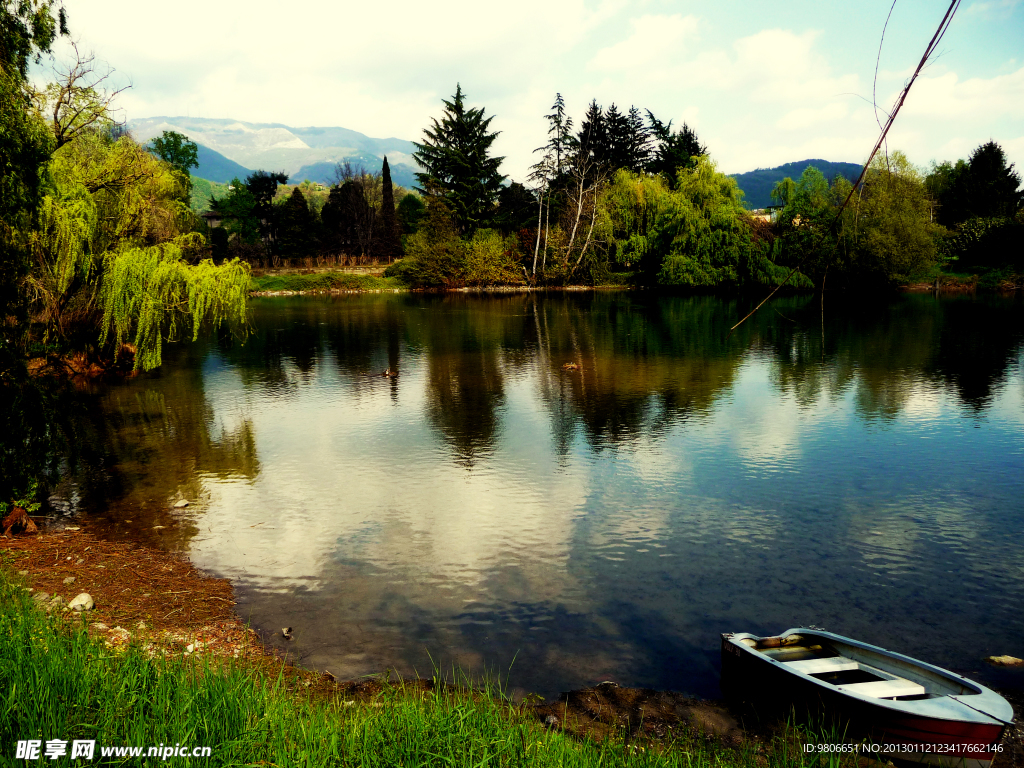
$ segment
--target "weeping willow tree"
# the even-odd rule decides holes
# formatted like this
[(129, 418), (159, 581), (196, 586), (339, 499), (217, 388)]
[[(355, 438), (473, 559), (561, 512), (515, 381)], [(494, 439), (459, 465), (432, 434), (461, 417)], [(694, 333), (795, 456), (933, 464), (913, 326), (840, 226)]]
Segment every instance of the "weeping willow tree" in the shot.
[(46, 189), (31, 237), (34, 267), (27, 281), (35, 317), (44, 329), (44, 342), (67, 349), (98, 341), (101, 349), (116, 356), (127, 347), (135, 354), (134, 368), (148, 370), (161, 365), (163, 343), (188, 337), (195, 339), (203, 326), (229, 323), (236, 329), (244, 328), (249, 268), (236, 260), (215, 267), (211, 260), (199, 260), (206, 242), (193, 231), (194, 220), (183, 191), (181, 175), (128, 136), (116, 137), (102, 126), (78, 135), (55, 152), (46, 170)]

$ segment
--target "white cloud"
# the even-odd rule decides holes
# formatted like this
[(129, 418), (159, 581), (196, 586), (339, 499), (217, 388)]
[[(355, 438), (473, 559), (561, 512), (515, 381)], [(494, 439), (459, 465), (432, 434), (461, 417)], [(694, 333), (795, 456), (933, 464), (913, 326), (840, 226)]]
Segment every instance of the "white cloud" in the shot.
[(664, 69), (666, 63), (675, 60), (683, 50), (683, 45), (695, 37), (699, 20), (692, 14), (684, 17), (676, 14), (670, 16), (646, 15), (631, 21), (633, 32), (627, 39), (598, 51), (588, 66), (595, 70), (609, 72), (649, 68)]
[[(522, 180), (547, 129), (543, 119), (558, 90), (578, 122), (592, 97), (601, 104), (650, 108), (661, 120), (688, 121), (728, 173), (816, 156), (837, 160), (862, 160), (878, 134), (875, 118), (858, 100), (870, 96), (875, 56), (850, 57), (842, 45), (851, 30), (827, 26), (828, 17), (816, 17), (817, 28), (808, 27), (807, 15), (782, 9), (766, 18), (772, 26), (759, 30), (748, 21), (759, 8), (736, 8), (727, 18), (706, 7), (700, 19), (654, 1), (647, 3), (527, 0), (514, 6), (451, 0), (436, 3), (340, 4), (311, 0), (299, 12), (279, 4), (181, 0), (174, 13), (141, 10), (130, 15), (112, 0), (66, 0), (74, 33), (135, 84), (122, 101), (130, 117), (191, 115), (299, 125), (345, 126), (377, 137), (394, 136), (415, 140), (460, 81), (471, 104), (497, 116), (491, 127), (502, 132), (494, 149), (508, 158), (504, 171)], [(980, 33), (997, 34), (1017, 10), (1007, 3), (975, 3), (970, 22), (954, 26), (947, 37), (948, 54), (915, 85), (893, 137), (914, 140), (904, 148), (918, 164), (939, 156), (954, 139), (968, 150), (991, 138), (1007, 143), (1017, 139), (1024, 103), (1024, 69), (1005, 70), (1009, 49), (986, 68), (976, 62), (991, 44)], [(917, 54), (892, 57), (879, 81), (891, 92)], [(864, 9), (883, 20), (889, 6)], [(1014, 149), (1010, 158), (1023, 165), (1024, 156)], [(984, 21), (997, 11), (1002, 21)]]

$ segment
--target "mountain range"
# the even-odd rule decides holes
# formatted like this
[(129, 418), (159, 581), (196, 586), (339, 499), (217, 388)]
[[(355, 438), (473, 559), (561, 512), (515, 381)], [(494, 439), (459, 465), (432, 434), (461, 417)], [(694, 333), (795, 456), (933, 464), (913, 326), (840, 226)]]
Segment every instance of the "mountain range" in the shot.
[(828, 161), (821, 159), (808, 159), (766, 169), (760, 169), (740, 174), (733, 174), (740, 188), (745, 194), (743, 203), (749, 209), (761, 209), (773, 204), (770, 193), (775, 184), (787, 176), (797, 181), (808, 166), (814, 166), (830, 181), (837, 175), (842, 175), (852, 183), (856, 181), (862, 169), (862, 165), (854, 163)]
[[(278, 123), (253, 123), (225, 118), (177, 117), (144, 118), (129, 120), (128, 127), (138, 141), (145, 143), (167, 131), (177, 131), (198, 144), (198, 167), (192, 175), (215, 182), (228, 183), (234, 178), (244, 179), (256, 169), (287, 173), (292, 184), (307, 180), (327, 184), (334, 183), (336, 164), (347, 162), (372, 172), (379, 171), (385, 154), (388, 158), (393, 181), (407, 189), (416, 185), (415, 173), (419, 170), (412, 155), (416, 148), (413, 142), (397, 138), (373, 138), (344, 127), (292, 127)], [(814, 165), (830, 180), (839, 173), (854, 182), (862, 167), (854, 163), (809, 159), (733, 175), (745, 195), (744, 203), (749, 209), (763, 208), (773, 203), (769, 194), (773, 186), (787, 176), (798, 179), (806, 167)]]
[(288, 173), (290, 182), (297, 183), (306, 179), (325, 184), (333, 182), (337, 163), (350, 162), (354, 168), (362, 167), (371, 172), (380, 171), (383, 157), (387, 155), (393, 181), (408, 188), (415, 184), (415, 173), (418, 169), (412, 157), (415, 147), (412, 142), (396, 138), (377, 139), (343, 127), (292, 127), (276, 123), (253, 123), (229, 119), (178, 117), (143, 118), (130, 120), (127, 126), (138, 141), (145, 143), (169, 130), (183, 134), (198, 145), (199, 168), (192, 170), (195, 176), (226, 184), (236, 177), (243, 180), (255, 169)]

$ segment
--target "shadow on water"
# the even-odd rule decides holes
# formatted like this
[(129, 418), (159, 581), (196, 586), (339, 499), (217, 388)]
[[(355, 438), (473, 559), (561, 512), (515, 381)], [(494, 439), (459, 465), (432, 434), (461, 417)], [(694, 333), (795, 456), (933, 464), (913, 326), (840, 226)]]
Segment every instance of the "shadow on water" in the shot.
[[(986, 678), (980, 656), (1005, 652), (1024, 629), (1024, 554), (1003, 534), (1024, 524), (1024, 401), (1020, 367), (1024, 322), (1020, 299), (902, 296), (868, 304), (828, 298), (823, 329), (817, 296), (786, 296), (730, 334), (745, 301), (595, 291), (588, 294), (304, 297), (254, 300), (253, 333), (243, 346), (223, 337), (172, 352), (161, 372), (98, 390), (97, 456), (63, 488), (86, 513), (109, 518), (117, 533), (188, 551), (196, 564), (235, 580), (243, 613), (304, 662), (348, 678), (390, 666), (427, 671), (431, 662), (504, 670), (515, 656), (512, 684), (547, 694), (605, 679), (716, 696), (719, 631), (773, 632), (812, 622)], [(293, 644), (272, 635), (279, 626), (296, 627)], [(960, 629), (936, 633), (954, 617)]]

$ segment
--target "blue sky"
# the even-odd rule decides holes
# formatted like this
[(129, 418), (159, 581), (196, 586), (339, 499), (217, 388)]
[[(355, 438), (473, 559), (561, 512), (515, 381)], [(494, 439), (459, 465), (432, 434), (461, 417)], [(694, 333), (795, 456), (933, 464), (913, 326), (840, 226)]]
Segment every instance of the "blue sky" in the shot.
[[(650, 109), (660, 118), (690, 123), (724, 172), (741, 172), (811, 157), (855, 162), (864, 160), (879, 132), (870, 102), (879, 39), (892, 2), (729, 2), (723, 3), (526, 0), (502, 4), (461, 1), (353, 3), (310, 0), (301, 4), (181, 0), (172, 7), (148, 4), (127, 7), (112, 0), (65, 0), (74, 37), (134, 85), (120, 100), (128, 118), (186, 115), (294, 125), (344, 126), (377, 137), (395, 136), (415, 140), (460, 81), (471, 103), (496, 116), (491, 127), (502, 132), (495, 151), (507, 157), (503, 172), (522, 181), (532, 160), (531, 150), (545, 141), (545, 114), (559, 91), (578, 122), (589, 101)], [(889, 148), (904, 150), (915, 165), (967, 156), (974, 147), (990, 139), (998, 140), (1019, 168), (1024, 167), (1024, 5), (1018, 0), (964, 1), (933, 62), (917, 82), (890, 136)], [(940, 1), (897, 0), (886, 34), (877, 86), (879, 104), (888, 106), (918, 61), (948, 4)]]

